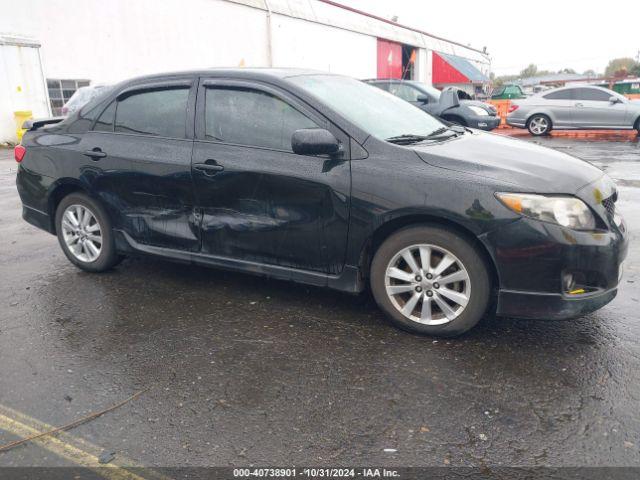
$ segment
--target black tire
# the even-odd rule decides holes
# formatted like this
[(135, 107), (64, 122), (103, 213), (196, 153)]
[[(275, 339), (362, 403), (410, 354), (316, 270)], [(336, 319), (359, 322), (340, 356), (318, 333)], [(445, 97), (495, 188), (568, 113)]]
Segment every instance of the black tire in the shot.
[[(102, 206), (95, 200), (83, 193), (72, 193), (62, 199), (56, 210), (55, 223), (58, 240), (63, 251), (71, 263), (83, 270), (89, 272), (102, 272), (110, 269), (120, 262), (123, 258), (116, 252), (114, 236), (110, 219)], [(84, 261), (78, 258), (71, 251), (64, 238), (62, 223), (64, 213), (68, 207), (73, 205), (79, 205), (89, 210), (95, 218), (99, 224), (102, 241), (100, 252), (94, 260), (90, 261)]]
[[(553, 127), (552, 121), (547, 115), (541, 114), (533, 114), (527, 121), (526, 126), (531, 135), (535, 136), (539, 136), (548, 135), (552, 131)], [(541, 131), (534, 127), (538, 121), (546, 122), (547, 127), (545, 130)]]
[(634, 127), (635, 128), (639, 136), (640, 134), (640, 116), (636, 121)]
[[(376, 302), (396, 327), (412, 332), (441, 337), (451, 337), (463, 334), (477, 324), (486, 312), (490, 300), (491, 284), (487, 266), (480, 252), (466, 239), (452, 230), (436, 225), (421, 225), (403, 228), (392, 235), (377, 249), (372, 262), (370, 273), (370, 285)], [(457, 257), (468, 274), (470, 287), (467, 304), (457, 317), (447, 323), (440, 325), (428, 325), (411, 319), (403, 314), (392, 302), (387, 292), (385, 277), (389, 264), (403, 249), (420, 244), (428, 244), (442, 248)], [(412, 290), (408, 295), (414, 295)], [(423, 291), (426, 296), (429, 291)]]

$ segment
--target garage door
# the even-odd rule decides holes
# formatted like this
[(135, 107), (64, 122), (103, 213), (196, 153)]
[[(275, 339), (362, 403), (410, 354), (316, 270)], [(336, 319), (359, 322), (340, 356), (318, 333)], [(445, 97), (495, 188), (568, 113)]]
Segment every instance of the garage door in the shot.
[(387, 78), (398, 79), (402, 78), (402, 45), (398, 43), (382, 39), (377, 39), (377, 78)]

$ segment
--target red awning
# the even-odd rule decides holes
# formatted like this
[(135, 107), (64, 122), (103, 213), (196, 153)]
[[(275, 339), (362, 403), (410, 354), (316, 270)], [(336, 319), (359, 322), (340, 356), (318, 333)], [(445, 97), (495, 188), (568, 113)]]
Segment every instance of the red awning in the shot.
[(438, 53), (434, 51), (432, 54), (433, 63), (432, 68), (433, 75), (432, 80), (432, 84), (480, 83), (484, 83), (490, 81), (487, 77), (467, 60), (461, 57), (442, 53)]

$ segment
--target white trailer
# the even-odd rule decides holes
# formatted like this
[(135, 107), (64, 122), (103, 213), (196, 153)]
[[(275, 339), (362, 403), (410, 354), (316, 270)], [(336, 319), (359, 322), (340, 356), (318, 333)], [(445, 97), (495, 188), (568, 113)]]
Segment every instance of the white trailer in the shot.
[(34, 39), (5, 34), (0, 34), (0, 143), (15, 143), (17, 139), (17, 133), (16, 112), (31, 111), (34, 117), (46, 117), (51, 115), (45, 78), (40, 57), (40, 43)]

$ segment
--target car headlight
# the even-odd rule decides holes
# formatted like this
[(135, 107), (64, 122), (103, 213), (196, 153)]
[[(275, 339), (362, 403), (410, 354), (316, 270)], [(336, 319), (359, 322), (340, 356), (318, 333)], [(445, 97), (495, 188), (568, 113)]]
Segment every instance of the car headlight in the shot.
[(532, 194), (496, 193), (497, 198), (508, 208), (518, 214), (538, 220), (558, 224), (576, 230), (596, 230), (596, 220), (588, 206), (581, 200), (572, 196), (551, 196)]
[(468, 106), (469, 109), (479, 116), (488, 116), (489, 114), (486, 110), (480, 107), (474, 106)]

